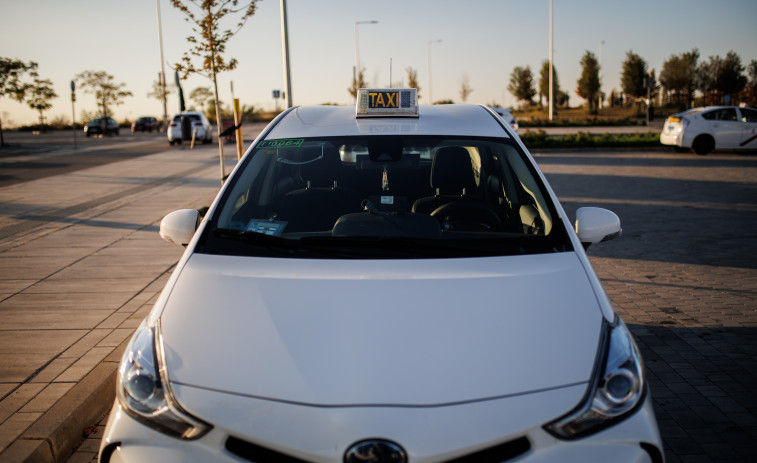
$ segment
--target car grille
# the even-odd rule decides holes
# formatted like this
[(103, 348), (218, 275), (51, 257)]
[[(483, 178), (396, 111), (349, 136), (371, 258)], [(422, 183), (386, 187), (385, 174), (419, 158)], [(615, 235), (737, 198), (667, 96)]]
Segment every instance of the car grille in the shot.
[[(527, 452), (531, 449), (530, 441), (525, 436), (489, 448), (448, 461), (445, 463), (501, 463), (517, 457)], [(236, 456), (255, 463), (306, 463), (306, 461), (257, 445), (235, 437), (228, 437), (225, 447), (228, 451)]]
[(234, 437), (229, 437), (226, 442), (225, 446), (228, 451), (236, 456), (255, 463), (306, 463), (306, 461), (280, 453)]

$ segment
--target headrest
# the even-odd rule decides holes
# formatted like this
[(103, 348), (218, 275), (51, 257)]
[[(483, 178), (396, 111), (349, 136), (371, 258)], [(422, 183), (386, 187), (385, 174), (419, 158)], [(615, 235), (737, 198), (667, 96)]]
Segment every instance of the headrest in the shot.
[(322, 146), (302, 148), (301, 158), (303, 163), (299, 167), (299, 172), (300, 178), (304, 181), (310, 181), (311, 187), (334, 187), (334, 181), (340, 179), (341, 160), (338, 150), (334, 147), (330, 145), (322, 145)]
[(430, 179), (431, 187), (435, 189), (443, 190), (447, 192), (461, 193), (464, 188), (470, 191), (476, 188), (475, 176), (470, 156), (466, 149), (458, 146), (442, 147), (437, 151), (432, 164), (432, 170)]

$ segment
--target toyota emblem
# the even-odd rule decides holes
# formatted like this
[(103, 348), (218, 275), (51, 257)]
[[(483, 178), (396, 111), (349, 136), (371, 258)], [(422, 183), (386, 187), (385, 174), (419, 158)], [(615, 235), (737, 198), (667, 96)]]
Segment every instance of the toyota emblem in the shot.
[(345, 453), (344, 458), (344, 463), (407, 463), (406, 452), (397, 444), (386, 440), (376, 439), (368, 439), (356, 443), (349, 447)]

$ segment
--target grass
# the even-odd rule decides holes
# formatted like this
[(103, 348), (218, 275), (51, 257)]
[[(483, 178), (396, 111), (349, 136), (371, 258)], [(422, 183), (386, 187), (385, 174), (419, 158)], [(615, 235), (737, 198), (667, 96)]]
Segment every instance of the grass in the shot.
[[(585, 108), (559, 108), (554, 112), (552, 121), (548, 121), (548, 108), (544, 107), (533, 106), (523, 110), (514, 110), (513, 114), (518, 121), (520, 127), (576, 127), (599, 126), (628, 126), (643, 125), (646, 119), (646, 113), (635, 106), (613, 107), (604, 107), (595, 114), (589, 114)], [(677, 108), (659, 108), (655, 107), (655, 118), (665, 117), (673, 112), (677, 112)]]
[(547, 134), (544, 130), (529, 131), (519, 135), (525, 145), (530, 148), (566, 148), (577, 147), (581, 148), (592, 147), (635, 147), (656, 146), (660, 146), (659, 134), (652, 132), (648, 132), (629, 134), (611, 134), (607, 133), (594, 135), (587, 132), (578, 132), (574, 134), (551, 136)]

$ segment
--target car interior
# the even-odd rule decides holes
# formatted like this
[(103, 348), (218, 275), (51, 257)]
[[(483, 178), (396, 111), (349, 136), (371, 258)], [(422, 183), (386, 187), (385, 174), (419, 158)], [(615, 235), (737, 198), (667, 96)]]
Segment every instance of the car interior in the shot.
[(260, 144), (255, 150), (227, 196), (217, 222), (217, 228), (255, 231), (265, 224), (265, 233), (288, 238), (316, 235), (323, 236), (387, 236), (436, 237), (475, 233), (500, 233), (524, 235), (547, 235), (552, 227), (552, 214), (543, 193), (543, 188), (515, 146), (492, 140), (385, 137), (322, 140), (316, 139), (300, 140), (298, 146), (279, 146)]

